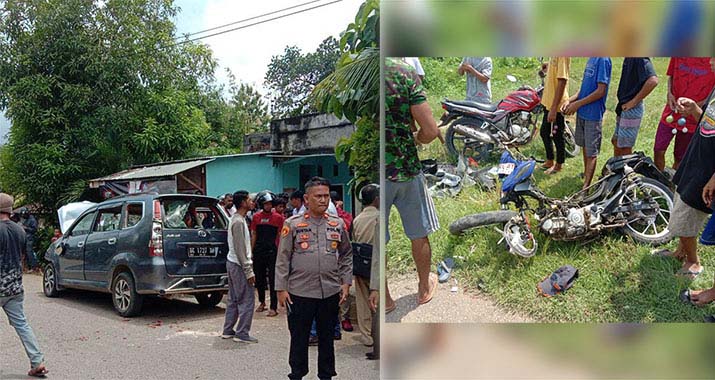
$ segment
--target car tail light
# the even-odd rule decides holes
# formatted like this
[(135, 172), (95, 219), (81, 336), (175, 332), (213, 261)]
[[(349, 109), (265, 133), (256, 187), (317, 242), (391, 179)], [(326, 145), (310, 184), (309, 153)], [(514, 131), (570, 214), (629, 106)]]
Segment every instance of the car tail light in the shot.
[(151, 234), (151, 238), (149, 244), (149, 256), (155, 257), (159, 257), (163, 256), (163, 241), (162, 234), (163, 230), (161, 218), (161, 205), (159, 201), (155, 199), (153, 206), (153, 218)]

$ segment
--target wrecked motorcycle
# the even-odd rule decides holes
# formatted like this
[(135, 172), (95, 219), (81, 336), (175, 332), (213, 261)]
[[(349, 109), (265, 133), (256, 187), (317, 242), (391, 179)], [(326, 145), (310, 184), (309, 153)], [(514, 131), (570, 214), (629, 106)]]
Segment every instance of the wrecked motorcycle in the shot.
[[(528, 144), (533, 138), (537, 130), (537, 123), (541, 122), (545, 108), (540, 104), (543, 91), (543, 77), (542, 84), (535, 89), (525, 84), (509, 94), (497, 104), (487, 104), (470, 101), (460, 101), (445, 99), (442, 103), (442, 107), (445, 111), (442, 117), (440, 127), (450, 124), (445, 134), (445, 144), (450, 157), (455, 158), (460, 155), (471, 156), (478, 161), (485, 159), (494, 148), (503, 145), (516, 147)], [(580, 149), (575, 143), (573, 129), (567, 121), (564, 135), (566, 146), (566, 153), (572, 157), (578, 154)], [(516, 82), (516, 77), (507, 74), (509, 81)]]
[[(506, 176), (502, 182), (502, 195), (500, 202), (505, 209), (511, 202), (517, 207), (517, 212), (507, 210), (478, 213), (461, 218), (450, 224), (450, 232), (456, 235), (469, 228), (493, 224), (504, 224), (502, 229), (496, 228), (512, 253), (525, 257), (531, 257), (537, 252), (538, 244), (532, 232), (533, 222), (545, 234), (554, 240), (565, 241), (586, 240), (594, 238), (604, 231), (618, 229), (640, 243), (660, 245), (670, 241), (668, 226), (670, 214), (673, 206), (673, 193), (669, 187), (670, 182), (655, 166), (652, 160), (641, 153), (611, 158), (605, 164), (601, 178), (589, 187), (563, 199), (549, 198), (533, 184), (533, 173), (536, 163), (533, 159), (523, 161), (515, 159), (507, 149), (500, 159), (499, 173)], [(535, 200), (538, 205), (533, 210), (526, 199)], [(527, 211), (532, 212), (534, 221), (530, 221)]]

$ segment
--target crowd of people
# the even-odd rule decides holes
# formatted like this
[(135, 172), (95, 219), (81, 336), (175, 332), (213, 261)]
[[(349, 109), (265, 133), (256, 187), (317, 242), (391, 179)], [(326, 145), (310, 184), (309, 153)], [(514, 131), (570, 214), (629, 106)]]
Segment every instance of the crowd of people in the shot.
[[(715, 163), (710, 159), (715, 152), (715, 58), (672, 57), (667, 70), (668, 88), (653, 147), (654, 161), (660, 170), (665, 170), (665, 152), (674, 138), (673, 182), (676, 186), (674, 206), (668, 223), (671, 236), (680, 238), (677, 250), (655, 250), (655, 255), (678, 258), (683, 264), (676, 274), (693, 279), (703, 271), (697, 252), (697, 237), (702, 233), (700, 244), (715, 244), (715, 219), (703, 229), (705, 221), (715, 206)], [(404, 231), (412, 244), (412, 253), (418, 273), (418, 305), (430, 301), (437, 281), (430, 272), (432, 253), (428, 236), (440, 228), (432, 201), (426, 189), (416, 146), (429, 143), (441, 135), (432, 114), (422, 83), (425, 73), (417, 71), (414, 60), (387, 58), (385, 68), (385, 126), (386, 178), (384, 194), (387, 213), (395, 205), (402, 221)], [(579, 92), (569, 97), (570, 57), (553, 57), (540, 68), (546, 73), (541, 103), (545, 110), (540, 132), (547, 158), (542, 166), (546, 174), (556, 174), (562, 170), (565, 159), (565, 116), (576, 115), (575, 142), (583, 149), (583, 189), (591, 185), (601, 147), (603, 119), (612, 71), (612, 60), (607, 57), (591, 57), (586, 63)], [(648, 57), (627, 57), (623, 61), (617, 92), (615, 131), (611, 138), (614, 156), (630, 155), (637, 141), (645, 110), (644, 101), (658, 85), (658, 78), (652, 62)], [(467, 76), (467, 100), (491, 103), (490, 85), (493, 63), (488, 57), (465, 57), (457, 69), (458, 74)], [(715, 283), (712, 289), (689, 291), (692, 304), (703, 305), (715, 301)], [(395, 304), (386, 290), (386, 313), (394, 310)]]
[[(325, 380), (336, 376), (335, 367), (334, 341), (341, 338), (341, 328), (352, 332), (353, 327), (348, 315), (349, 310), (348, 301), (351, 287), (354, 282), (359, 331), (364, 345), (374, 349), (366, 354), (367, 359), (379, 359), (377, 321), (376, 317), (379, 283), (377, 272), (379, 261), (377, 252), (379, 229), (379, 186), (372, 184), (361, 187), (360, 198), (364, 209), (353, 222), (351, 214), (345, 211), (341, 200), (337, 193), (330, 191), (330, 183), (322, 177), (314, 177), (305, 184), (305, 190), (277, 196), (266, 190), (252, 196), (245, 189), (221, 197), (221, 205), (231, 218), (228, 229), (228, 243), (227, 272), (229, 276), (229, 292), (224, 325), (221, 338), (248, 343), (258, 343), (258, 338), (249, 334), (254, 314), (266, 311), (269, 318), (279, 316), (279, 307), (285, 308), (291, 337), (289, 360), (291, 379), (302, 379), (308, 372), (308, 346), (316, 343), (318, 347), (318, 377)], [(370, 246), (372, 255), (370, 278), (353, 276), (353, 243)], [(256, 292), (258, 296), (258, 307), (254, 309)], [(266, 300), (265, 290), (269, 290), (269, 301)]]

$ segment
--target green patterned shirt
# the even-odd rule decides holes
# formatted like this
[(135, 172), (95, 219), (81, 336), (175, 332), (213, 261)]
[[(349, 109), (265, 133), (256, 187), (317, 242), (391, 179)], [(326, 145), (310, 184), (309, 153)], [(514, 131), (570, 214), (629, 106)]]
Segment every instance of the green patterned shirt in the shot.
[(387, 58), (385, 70), (385, 150), (386, 176), (388, 180), (399, 182), (409, 181), (421, 172), (421, 165), (418, 155), (413, 135), (410, 129), (410, 124), (413, 119), (409, 107), (425, 102), (426, 98), (420, 78), (413, 68), (399, 59)]

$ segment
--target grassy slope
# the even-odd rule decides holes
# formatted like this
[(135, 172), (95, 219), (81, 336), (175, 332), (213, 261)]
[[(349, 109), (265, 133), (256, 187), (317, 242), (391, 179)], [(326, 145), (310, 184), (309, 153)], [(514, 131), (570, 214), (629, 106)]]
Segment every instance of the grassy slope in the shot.
[[(611, 233), (587, 244), (551, 241), (538, 232), (539, 250), (535, 257), (527, 259), (510, 255), (502, 245), (497, 245), (499, 235), (490, 228), (482, 228), (459, 237), (450, 236), (447, 226), (458, 217), (477, 212), (498, 209), (498, 192), (484, 192), (474, 187), (466, 189), (456, 198), (435, 200), (441, 227), (431, 238), (435, 262), (444, 257), (457, 257), (459, 266), (455, 273), (462, 286), (480, 289), (491, 295), (496, 302), (506, 307), (521, 310), (539, 320), (565, 322), (617, 322), (702, 321), (703, 315), (715, 312), (715, 306), (699, 309), (678, 302), (677, 294), (690, 283), (671, 275), (680, 266), (677, 262), (649, 257), (650, 247), (637, 244), (630, 239), (617, 233)], [(440, 100), (444, 98), (463, 98), (465, 81), (456, 74), (459, 58), (430, 59), (425, 57), (422, 62), (426, 72), (427, 95), (436, 119), (442, 114)], [(658, 119), (665, 101), (667, 58), (653, 59), (661, 83), (646, 100), (646, 112), (635, 149), (651, 155)], [(506, 74), (516, 75), (522, 83), (537, 85), (536, 62), (495, 59), (492, 87), (493, 101), (501, 99), (516, 87), (505, 79)], [(537, 185), (551, 196), (564, 196), (578, 190), (581, 185), (582, 159), (578, 157), (568, 159), (561, 174), (549, 177), (536, 173)], [(414, 271), (408, 240), (404, 237), (398, 213), (393, 208), (390, 218), (390, 228), (393, 239), (387, 246), (389, 274)], [(536, 296), (535, 284), (564, 263), (579, 268), (581, 276), (567, 294), (549, 299)], [(610, 138), (614, 130), (616, 94), (623, 59), (617, 58), (613, 60), (613, 70), (604, 123), (602, 152), (598, 169), (612, 153)], [(714, 249), (698, 246), (705, 271), (690, 287), (698, 288), (711, 286), (715, 267)], [(573, 58), (571, 66), (570, 95), (578, 91), (586, 58)], [(444, 150), (437, 140), (419, 154), (424, 158), (446, 159)], [(523, 150), (528, 155), (544, 157), (542, 141), (538, 138)], [(672, 143), (667, 155), (667, 164), (672, 165)], [(668, 246), (676, 247), (673, 240)]]

